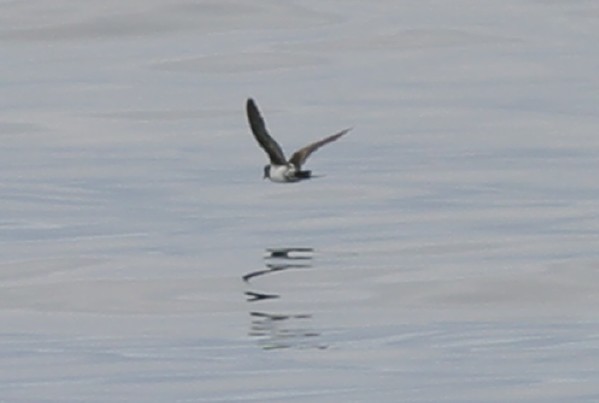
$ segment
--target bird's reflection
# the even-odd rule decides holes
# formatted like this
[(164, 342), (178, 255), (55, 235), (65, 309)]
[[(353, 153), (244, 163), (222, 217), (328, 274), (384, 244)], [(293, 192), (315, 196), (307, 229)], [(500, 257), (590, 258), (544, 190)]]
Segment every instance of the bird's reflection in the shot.
[(264, 349), (307, 348), (316, 348), (323, 349), (327, 347), (320, 343), (318, 339), (320, 333), (310, 328), (310, 323), (311, 315), (307, 314), (284, 315), (261, 312), (250, 312), (251, 320), (251, 328), (249, 335), (258, 339), (260, 346)]
[(312, 258), (313, 248), (266, 248), (267, 256), (264, 258), (281, 258), (291, 260), (311, 260)]
[[(250, 336), (257, 339), (260, 346), (264, 349), (305, 348), (327, 348), (319, 340), (320, 333), (310, 327), (312, 315), (305, 313), (280, 313), (251, 310), (250, 315), (251, 323)], [(307, 269), (312, 267), (311, 261), (313, 256), (313, 248), (268, 248), (264, 257), (265, 268), (247, 273), (242, 277), (244, 282), (250, 285), (258, 277), (283, 272), (288, 270)], [(281, 294), (260, 292), (253, 290), (246, 290), (245, 295), (249, 303), (282, 298)]]
[(259, 270), (248, 273), (242, 277), (245, 282), (249, 282), (252, 278), (256, 277), (286, 270), (291, 269), (308, 268), (312, 266), (308, 264), (301, 264), (279, 263), (274, 264), (272, 263), (266, 263), (266, 269)]
[(279, 298), (279, 295), (275, 294), (269, 294), (258, 292), (250, 291), (246, 291), (245, 294), (247, 297), (247, 301), (251, 302), (269, 299), (274, 299)]

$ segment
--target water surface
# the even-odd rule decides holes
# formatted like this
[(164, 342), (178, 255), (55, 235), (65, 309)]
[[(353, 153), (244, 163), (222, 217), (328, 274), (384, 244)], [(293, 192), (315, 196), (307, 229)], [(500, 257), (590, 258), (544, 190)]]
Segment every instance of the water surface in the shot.
[[(65, 1), (0, 3), (1, 82), (0, 261), (0, 396), (10, 402), (229, 401), (593, 402), (599, 400), (599, 320), (595, 309), (599, 302), (598, 125), (599, 55), (596, 51), (599, 9), (593, 2), (518, 1), (416, 1), (367, 3), (330, 1), (195, 2), (154, 0), (89, 4)], [(260, 179), (266, 158), (249, 133), (243, 110), (247, 96), (257, 99), (272, 133), (288, 151), (352, 125), (353, 132), (312, 156), (308, 167), (325, 177), (293, 185), (275, 185)]]

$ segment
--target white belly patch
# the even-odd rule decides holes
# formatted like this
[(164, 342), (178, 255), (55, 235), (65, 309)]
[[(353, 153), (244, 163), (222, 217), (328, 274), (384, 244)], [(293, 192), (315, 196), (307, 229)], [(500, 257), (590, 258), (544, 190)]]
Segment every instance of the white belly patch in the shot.
[(295, 167), (291, 165), (271, 165), (270, 170), (270, 180), (274, 182), (286, 182), (295, 181), (296, 179), (294, 176), (295, 171)]

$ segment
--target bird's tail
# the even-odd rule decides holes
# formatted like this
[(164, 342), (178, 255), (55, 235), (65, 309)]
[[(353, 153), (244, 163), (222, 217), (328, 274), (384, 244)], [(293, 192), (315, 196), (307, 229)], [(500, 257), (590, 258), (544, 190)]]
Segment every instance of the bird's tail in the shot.
[(304, 171), (296, 171), (294, 175), (296, 178), (301, 179), (308, 179), (312, 177), (311, 172), (310, 170), (306, 170)]

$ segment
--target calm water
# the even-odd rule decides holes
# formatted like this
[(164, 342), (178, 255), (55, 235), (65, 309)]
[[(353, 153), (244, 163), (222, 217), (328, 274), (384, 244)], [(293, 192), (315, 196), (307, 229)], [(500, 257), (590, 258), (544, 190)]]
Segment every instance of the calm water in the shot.
[[(145, 1), (81, 3), (60, 0), (51, 2), (0, 2), (0, 105), (0, 212), (0, 400), (10, 402), (272, 402), (399, 401), (422, 402), (599, 402), (599, 134), (599, 52), (599, 5), (583, 1), (384, 1), (379, 3), (301, 0), (289, 4), (273, 1)], [(265, 156), (251, 137), (243, 111), (247, 96), (256, 97), (271, 131), (289, 152), (310, 141), (353, 125), (352, 133), (314, 155), (307, 166), (324, 177), (295, 185), (276, 185), (261, 180)]]

